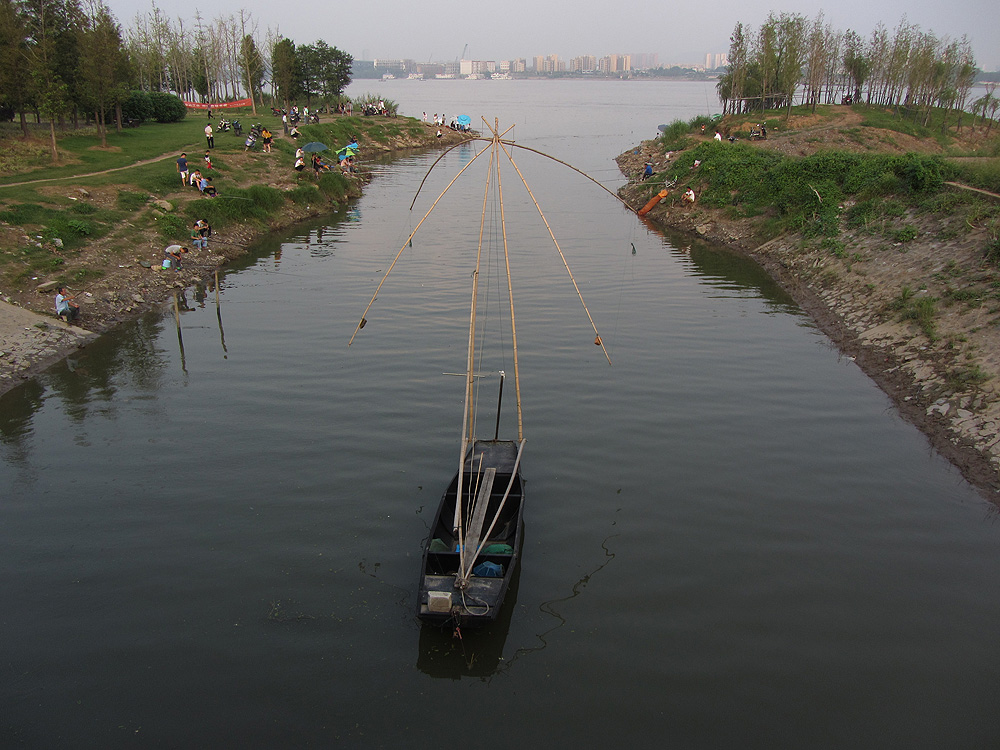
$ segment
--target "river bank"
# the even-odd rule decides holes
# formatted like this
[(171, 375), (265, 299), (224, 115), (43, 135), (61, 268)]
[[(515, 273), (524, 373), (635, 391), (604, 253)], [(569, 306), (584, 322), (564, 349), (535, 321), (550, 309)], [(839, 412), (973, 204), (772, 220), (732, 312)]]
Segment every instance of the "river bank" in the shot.
[[(907, 207), (873, 231), (871, 227), (844, 228), (835, 247), (806, 239), (796, 231), (766, 241), (759, 218), (735, 218), (727, 211), (682, 203), (682, 185), (644, 217), (654, 227), (682, 235), (681, 245), (707, 239), (754, 259), (788, 292), (846, 357), (850, 357), (892, 400), (900, 414), (923, 432), (932, 446), (955, 465), (992, 502), (1000, 501), (1000, 314), (995, 295), (1000, 274), (983, 254), (989, 238), (985, 222), (977, 219), (977, 205), (944, 198), (948, 211), (924, 212)], [(619, 193), (636, 209), (647, 202), (651, 191), (640, 181), (644, 163), (651, 160), (659, 171), (666, 167), (663, 152), (651, 141), (618, 156), (619, 167), (631, 180)], [(913, 312), (919, 299), (928, 300), (932, 316), (923, 318)]]
[[(34, 277), (20, 287), (7, 285), (0, 292), (0, 396), (120, 323), (166, 303), (175, 291), (201, 283), (211, 284), (218, 270), (245, 254), (260, 237), (331, 212), (358, 196), (373, 174), (364, 162), (411, 150), (449, 147), (470, 136), (444, 128), (440, 137), (430, 124), (407, 120), (414, 127), (395, 128), (392, 136), (362, 140), (360, 170), (350, 177), (347, 193), (340, 199), (327, 198), (306, 204), (289, 200), (265, 222), (243, 222), (213, 232), (207, 249), (191, 248), (178, 271), (161, 269), (164, 247), (172, 243), (159, 233), (156, 220), (179, 213), (192, 201), (204, 200), (192, 189), (183, 189), (154, 196), (135, 213), (135, 219), (123, 223), (121, 232), (128, 235), (129, 250), (123, 254), (109, 251), (109, 237), (89, 243), (72, 254), (71, 264), (50, 275)], [(298, 173), (289, 168), (286, 155), (277, 150), (269, 153), (246, 153), (236, 148), (228, 152), (218, 149), (230, 175), (243, 175), (238, 186), (265, 185), (287, 193), (312, 180), (310, 172)], [(36, 188), (41, 192), (93, 206), (97, 210), (113, 207), (121, 190), (129, 188), (127, 173), (120, 184), (105, 187), (88, 184), (87, 175)], [(54, 316), (54, 288), (69, 272), (89, 274), (97, 279), (80, 286), (69, 285), (82, 309), (78, 324), (70, 326)], [(11, 247), (30, 242), (30, 236), (20, 227), (0, 225), (0, 244)], [(377, 126), (384, 123), (395, 125), (395, 118), (365, 118)], [(173, 170), (174, 153), (163, 157), (163, 168)]]

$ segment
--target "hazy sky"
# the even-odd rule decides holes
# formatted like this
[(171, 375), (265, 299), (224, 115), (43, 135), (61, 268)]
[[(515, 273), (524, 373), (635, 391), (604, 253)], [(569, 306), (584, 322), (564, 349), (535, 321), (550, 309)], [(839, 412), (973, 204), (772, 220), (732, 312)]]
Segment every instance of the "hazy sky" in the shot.
[[(245, 7), (259, 23), (261, 33), (267, 26), (301, 44), (322, 39), (360, 59), (382, 57), (442, 61), (458, 59), (468, 43), (470, 59), (493, 60), (556, 54), (565, 59), (587, 54), (601, 56), (612, 53), (656, 52), (662, 64), (704, 61), (705, 54), (727, 51), (729, 34), (738, 21), (757, 29), (770, 12), (795, 12), (813, 19), (822, 9), (828, 22), (841, 31), (852, 29), (866, 37), (880, 20), (892, 31), (905, 13), (908, 21), (940, 36), (969, 37), (981, 69), (1000, 70), (1000, 4), (995, 0), (913, 0), (907, 3), (878, 0), (841, 0), (836, 3), (801, 0), (794, 3), (763, 0), (706, 0), (659, 2), (578, 0), (574, 3), (540, 2), (536, 0), (503, 0), (494, 3), (416, 2), (409, 0), (370, 0), (352, 5), (311, 0), (297, 0), (291, 3), (230, 0), (176, 0), (170, 4), (160, 0), (159, 7), (171, 17), (192, 20), (198, 8), (206, 18), (235, 14)], [(150, 0), (106, 0), (123, 26), (130, 26), (136, 14), (150, 11)]]

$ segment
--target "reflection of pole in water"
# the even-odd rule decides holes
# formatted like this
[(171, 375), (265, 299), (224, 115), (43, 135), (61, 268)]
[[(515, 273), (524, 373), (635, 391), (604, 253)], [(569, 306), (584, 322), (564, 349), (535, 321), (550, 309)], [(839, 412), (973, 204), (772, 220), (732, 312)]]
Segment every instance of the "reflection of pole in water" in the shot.
[(175, 290), (173, 294), (176, 329), (178, 339), (182, 370), (186, 373), (186, 363), (180, 320), (180, 308), (178, 296), (178, 292)]
[(228, 351), (226, 347), (224, 332), (222, 321), (219, 288), (219, 277), (218, 268), (215, 271), (215, 299), (217, 311), (217, 316), (219, 327), (221, 342), (224, 354), (224, 358), (227, 358)]

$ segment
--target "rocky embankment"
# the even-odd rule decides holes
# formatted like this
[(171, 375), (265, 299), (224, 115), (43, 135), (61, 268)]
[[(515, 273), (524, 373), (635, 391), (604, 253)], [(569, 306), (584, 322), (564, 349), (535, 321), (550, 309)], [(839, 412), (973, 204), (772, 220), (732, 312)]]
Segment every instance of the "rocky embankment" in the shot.
[[(948, 212), (921, 212), (908, 208), (879, 228), (844, 229), (834, 250), (793, 233), (762, 242), (758, 223), (750, 219), (733, 220), (726, 211), (682, 204), (680, 188), (659, 203), (645, 218), (653, 225), (713, 241), (753, 258), (811, 315), (824, 332), (890, 396), (902, 414), (924, 432), (930, 442), (994, 502), (1000, 500), (1000, 306), (1000, 269), (984, 259), (988, 230), (967, 204), (958, 203)], [(653, 160), (656, 172), (666, 169), (666, 156), (649, 141), (617, 158), (620, 168), (631, 179), (620, 195), (632, 206), (641, 208), (655, 191), (641, 182), (643, 163)], [(929, 302), (922, 309), (931, 315), (916, 314), (920, 299)]]
[[(182, 190), (155, 198), (113, 234), (74, 252), (71, 262), (59, 270), (62, 276), (85, 270), (98, 279), (74, 291), (81, 310), (79, 325), (69, 326), (55, 317), (53, 299), (57, 277), (32, 279), (30, 287), (0, 289), (0, 395), (86, 343), (96, 335), (169, 300), (173, 292), (213, 278), (217, 270), (246, 253), (254, 241), (271, 232), (283, 230), (301, 221), (329, 213), (338, 206), (324, 199), (310, 206), (289, 202), (265, 224), (237, 224), (213, 233), (207, 249), (193, 249), (185, 256), (181, 271), (162, 270), (163, 250), (169, 242), (157, 231), (156, 218), (181, 210), (190, 200), (202, 200), (193, 189)], [(439, 139), (435, 128), (423, 123), (418, 131), (400, 127), (397, 134), (378, 141), (361, 141), (361, 171), (352, 177), (347, 199), (359, 197), (371, 174), (364, 164), (373, 157), (421, 149), (446, 147), (467, 139), (468, 135), (445, 129)], [(290, 168), (287, 155), (275, 151), (268, 154), (235, 152), (221, 154), (231, 172), (251, 175), (239, 185), (264, 184), (285, 191), (313, 178), (310, 173), (299, 174)], [(40, 192), (60, 195), (101, 208), (114, 208), (119, 188), (129, 188), (126, 175), (120, 185), (97, 187), (88, 184), (84, 175), (78, 183), (36, 188)], [(0, 226), (0, 244), (15, 247), (31, 241), (21, 227)], [(126, 239), (129, 250), (123, 253), (110, 249)], [(172, 171), (174, 155), (165, 156), (164, 168)]]

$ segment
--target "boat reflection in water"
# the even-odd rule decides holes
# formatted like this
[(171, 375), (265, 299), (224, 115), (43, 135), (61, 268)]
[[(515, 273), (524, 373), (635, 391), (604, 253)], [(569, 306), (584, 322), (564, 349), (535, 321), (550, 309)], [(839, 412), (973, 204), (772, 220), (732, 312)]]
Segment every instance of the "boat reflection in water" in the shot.
[(471, 677), (487, 678), (497, 673), (506, 663), (503, 654), (516, 604), (520, 575), (520, 565), (513, 572), (504, 602), (494, 620), (486, 626), (472, 630), (463, 630), (458, 633), (429, 623), (424, 623), (420, 630), (418, 655), (416, 665), (419, 670), (431, 677), (458, 680)]

